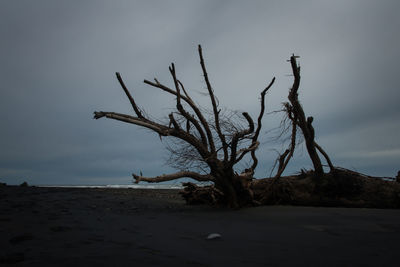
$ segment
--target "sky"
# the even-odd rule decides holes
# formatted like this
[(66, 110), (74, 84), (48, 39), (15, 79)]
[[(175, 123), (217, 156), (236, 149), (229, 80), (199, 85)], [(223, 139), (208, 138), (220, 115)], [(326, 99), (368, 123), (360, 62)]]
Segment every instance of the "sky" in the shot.
[[(140, 107), (157, 119), (164, 117), (175, 105), (174, 98), (142, 82), (156, 77), (159, 81), (172, 86), (168, 68), (171, 61), (175, 63), (178, 77), (198, 103), (207, 108), (209, 100), (201, 93), (206, 91), (197, 52), (197, 45), (201, 43), (211, 83), (222, 107), (250, 113), (255, 120), (259, 111), (259, 94), (274, 76), (277, 80), (266, 97), (267, 112), (278, 110), (286, 99), (292, 81), (290, 65), (287, 61), (292, 54), (298, 55), (302, 76), (299, 97), (308, 116), (313, 116), (317, 142), (328, 152), (334, 164), (370, 175), (395, 176), (400, 168), (400, 119), (398, 74), (400, 58), (399, 16), (400, 2), (396, 0), (369, 0), (241, 1), (183, 0), (113, 1), (1, 0), (0, 5), (0, 115), (0, 182), (18, 184), (24, 181), (36, 185), (70, 185), (131, 184), (133, 172), (151, 176), (175, 171), (166, 164), (167, 152), (158, 135), (136, 126), (105, 119), (93, 120), (93, 112), (98, 110), (132, 113), (131, 107), (115, 77), (115, 72), (119, 71)], [(269, 131), (279, 125), (280, 114), (264, 116), (260, 148), (256, 151), (260, 161), (256, 174), (260, 178), (269, 176), (277, 154), (284, 146), (273, 141)], [(290, 174), (313, 167), (303, 146), (299, 148), (284, 174)]]

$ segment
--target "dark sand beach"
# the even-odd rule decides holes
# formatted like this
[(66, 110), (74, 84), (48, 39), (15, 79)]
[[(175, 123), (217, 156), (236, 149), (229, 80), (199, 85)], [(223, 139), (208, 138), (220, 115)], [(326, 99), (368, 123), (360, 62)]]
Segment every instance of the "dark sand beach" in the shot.
[[(400, 210), (380, 209), (302, 207), (285, 206), (269, 206), (243, 209), (237, 211), (200, 206), (187, 206), (180, 197), (177, 190), (53, 188), (2, 186), (0, 190), (0, 265), (19, 266), (399, 266), (400, 236)], [(221, 238), (206, 240), (209, 233), (219, 233)]]

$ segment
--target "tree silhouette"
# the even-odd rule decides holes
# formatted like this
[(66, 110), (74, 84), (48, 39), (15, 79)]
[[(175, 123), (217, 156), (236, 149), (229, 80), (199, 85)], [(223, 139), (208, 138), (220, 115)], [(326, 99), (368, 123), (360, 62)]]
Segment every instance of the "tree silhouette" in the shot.
[[(153, 87), (158, 88), (176, 97), (176, 110), (168, 114), (168, 122), (163, 124), (151, 119), (141, 111), (122, 79), (120, 74), (116, 73), (117, 79), (129, 100), (136, 116), (112, 112), (94, 112), (94, 119), (105, 117), (137, 125), (152, 130), (162, 136), (176, 138), (184, 149), (172, 149), (174, 153), (180, 155), (178, 159), (186, 163), (195, 160), (204, 164), (209, 172), (204, 174), (184, 168), (179, 172), (171, 174), (165, 174), (155, 177), (145, 177), (141, 175), (133, 174), (136, 183), (143, 181), (153, 183), (173, 180), (184, 177), (188, 177), (198, 181), (207, 181), (213, 183), (221, 201), (232, 208), (236, 208), (254, 203), (253, 193), (250, 187), (258, 161), (255, 152), (259, 145), (258, 139), (262, 126), (261, 122), (265, 111), (265, 95), (274, 83), (275, 77), (261, 93), (261, 107), (256, 126), (249, 113), (243, 112), (242, 117), (248, 125), (244, 126), (238, 117), (223, 116), (213, 89), (209, 80), (205, 65), (201, 46), (199, 44), (198, 51), (202, 70), (212, 108), (211, 116), (207, 116), (203, 110), (195, 103), (181, 82), (177, 77), (174, 62), (169, 68), (175, 88), (170, 88), (156, 79), (152, 81), (144, 80), (145, 83)], [(238, 173), (233, 169), (248, 153), (252, 160), (251, 166)]]
[[(284, 110), (286, 114), (286, 119), (291, 122), (290, 143), (288, 148), (278, 158), (278, 170), (273, 179), (255, 179), (254, 175), (258, 162), (256, 151), (260, 144), (258, 140), (262, 127), (262, 121), (265, 111), (265, 95), (274, 83), (275, 77), (260, 93), (260, 110), (256, 124), (248, 113), (244, 112), (239, 115), (234, 112), (229, 113), (219, 107), (219, 102), (210, 83), (205, 65), (201, 46), (199, 44), (198, 51), (202, 71), (207, 89), (207, 94), (211, 103), (211, 110), (207, 110), (201, 107), (192, 99), (182, 83), (177, 77), (174, 62), (168, 67), (173, 81), (173, 89), (155, 79), (154, 81), (144, 80), (144, 83), (161, 90), (176, 97), (175, 109), (168, 114), (168, 120), (164, 123), (158, 122), (147, 115), (138, 107), (133, 97), (123, 81), (121, 76), (117, 71), (116, 76), (134, 111), (134, 115), (130, 115), (112, 112), (99, 111), (94, 112), (94, 118), (99, 119), (103, 117), (137, 125), (157, 133), (161, 137), (171, 137), (173, 141), (168, 148), (171, 153), (170, 164), (180, 170), (176, 173), (159, 175), (155, 177), (146, 177), (141, 174), (133, 174), (134, 181), (138, 183), (142, 181), (151, 183), (164, 182), (186, 177), (202, 182), (211, 182), (212, 186), (200, 187), (192, 183), (184, 183), (185, 189), (182, 194), (188, 202), (195, 203), (202, 202), (223, 204), (233, 208), (269, 203), (273, 200), (279, 202), (281, 197), (287, 195), (287, 190), (278, 181), (292, 157), (296, 147), (296, 138), (299, 128), (304, 138), (306, 147), (314, 167), (312, 175), (314, 182), (320, 180), (324, 177), (324, 171), (318, 151), (324, 156), (333, 174), (336, 170), (327, 154), (315, 141), (315, 131), (312, 124), (313, 116), (306, 117), (304, 110), (298, 98), (298, 91), (300, 84), (300, 68), (297, 63), (297, 57), (292, 55), (289, 61), (291, 65), (294, 81), (288, 96), (288, 102), (284, 103)], [(247, 168), (237, 171), (237, 165), (244, 159), (247, 154), (251, 160)]]

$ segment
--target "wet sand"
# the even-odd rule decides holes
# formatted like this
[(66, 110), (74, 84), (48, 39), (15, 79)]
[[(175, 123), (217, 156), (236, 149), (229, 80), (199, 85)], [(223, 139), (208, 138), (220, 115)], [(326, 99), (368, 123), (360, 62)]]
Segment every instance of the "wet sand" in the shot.
[[(177, 190), (123, 189), (47, 188), (2, 186), (0, 190), (0, 265), (8, 266), (400, 266), (400, 210), (393, 210), (275, 206), (251, 208), (236, 211), (200, 206), (187, 206), (180, 197)], [(209, 233), (219, 233), (221, 238), (206, 240)]]

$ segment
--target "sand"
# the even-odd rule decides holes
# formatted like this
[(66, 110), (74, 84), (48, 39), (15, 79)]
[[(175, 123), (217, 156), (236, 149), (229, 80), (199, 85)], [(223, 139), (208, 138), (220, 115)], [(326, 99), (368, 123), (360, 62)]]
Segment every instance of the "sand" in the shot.
[[(176, 190), (122, 189), (90, 189), (19, 187), (1, 186), (0, 191), (0, 265), (19, 266), (399, 266), (400, 236), (400, 210), (299, 207), (287, 206), (269, 206), (243, 209), (237, 211), (200, 206), (189, 206), (184, 203)], [(207, 241), (209, 233), (218, 233), (222, 237)]]

